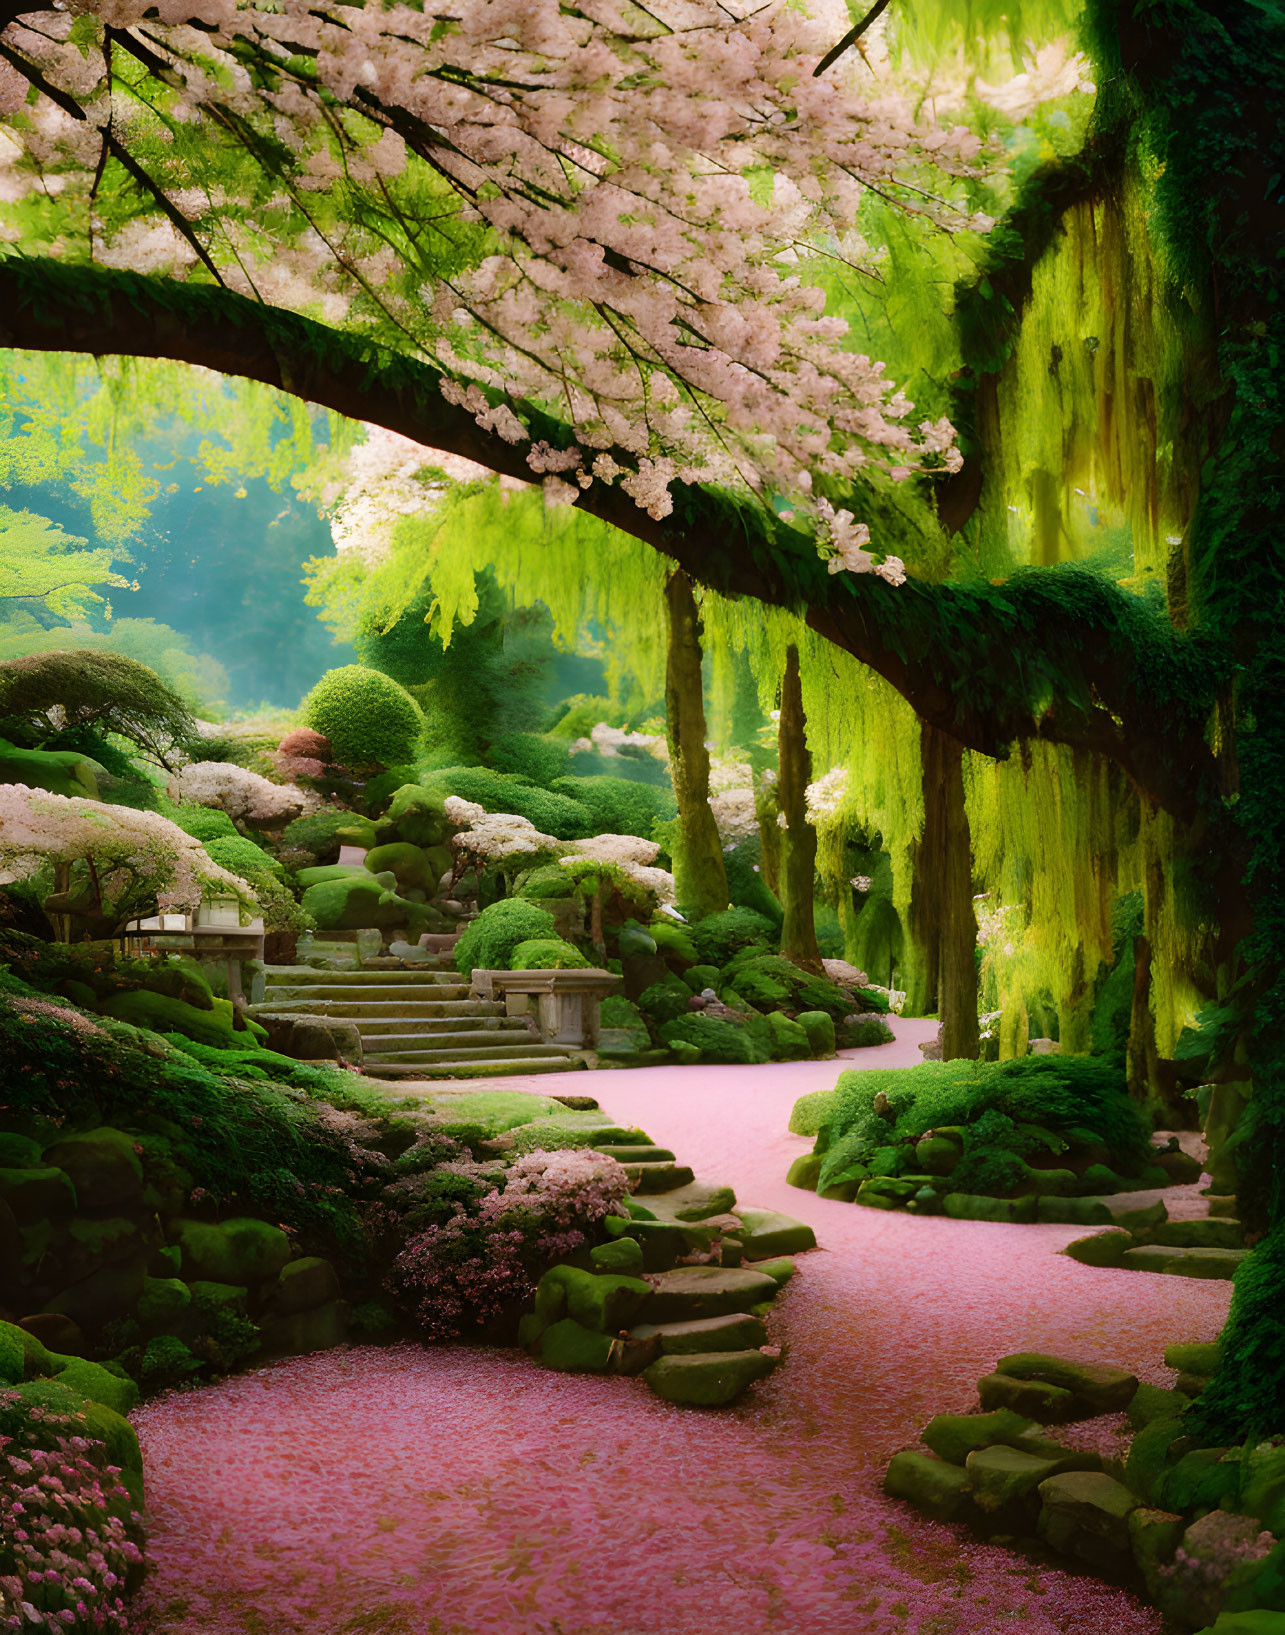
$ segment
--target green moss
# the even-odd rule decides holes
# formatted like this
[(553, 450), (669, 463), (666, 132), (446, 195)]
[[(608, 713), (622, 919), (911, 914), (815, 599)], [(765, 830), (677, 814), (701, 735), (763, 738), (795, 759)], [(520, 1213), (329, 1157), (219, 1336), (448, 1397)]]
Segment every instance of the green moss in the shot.
[(233, 1030), (233, 1006), (228, 1000), (214, 999), (210, 1010), (200, 1010), (177, 999), (143, 990), (135, 990), (110, 996), (100, 1007), (103, 1014), (157, 1032), (174, 1032), (215, 1048), (239, 1048), (261, 1042), (267, 1036), (266, 1029), (251, 1019), (246, 1020), (244, 1030)]
[(776, 945), (777, 929), (772, 920), (750, 908), (731, 907), (723, 911), (706, 916), (689, 930), (698, 962), (723, 968), (740, 952), (750, 946), (767, 951)]
[[(742, 1031), (726, 1021), (693, 1012), (665, 1023), (658, 1030), (661, 1039), (668, 1044), (687, 1043), (700, 1050), (702, 1061), (713, 1063), (753, 1063), (754, 1051), (751, 1042)], [(806, 1055), (806, 1038), (803, 1049)]]
[(572, 945), (559, 938), (529, 939), (517, 945), (510, 955), (510, 969), (517, 970), (590, 968), (590, 962)]

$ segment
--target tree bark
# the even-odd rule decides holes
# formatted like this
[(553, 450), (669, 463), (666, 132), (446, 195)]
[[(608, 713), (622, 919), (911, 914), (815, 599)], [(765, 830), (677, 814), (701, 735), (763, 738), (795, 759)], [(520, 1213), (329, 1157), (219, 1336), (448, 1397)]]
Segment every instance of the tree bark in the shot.
[(721, 840), (709, 801), (709, 770), (702, 672), (701, 623), (689, 577), (679, 569), (669, 576), (665, 588), (668, 628), (665, 695), (666, 729), (673, 786), (678, 807), (680, 839), (673, 856), (678, 905), (694, 920), (728, 908), (729, 896)]
[[(828, 575), (802, 531), (760, 510), (736, 511), (737, 543), (726, 547), (730, 510), (716, 491), (675, 483), (673, 513), (654, 519), (615, 483), (594, 481), (577, 506), (667, 555), (698, 583), (779, 606), (804, 607), (809, 627), (883, 676), (930, 725), (969, 748), (1003, 758), (1016, 741), (1038, 737), (1099, 752), (1120, 764), (1144, 795), (1181, 818), (1191, 818), (1216, 767), (1204, 735), (1208, 711), (1225, 667), (1214, 650), (1192, 638), (1174, 638), (1209, 675), (1209, 700), (1194, 686), (1178, 708), (1167, 679), (1171, 655), (1138, 648), (1128, 637), (1128, 594), (1088, 573), (1075, 576), (1075, 597), (1065, 595), (1072, 573), (1016, 575), (1001, 585), (888, 584), (874, 575)], [(440, 372), (415, 358), (385, 350), (370, 340), (211, 286), (17, 256), (0, 261), (0, 345), (20, 349), (166, 358), (261, 382), (334, 411), (402, 433), (427, 447), (463, 455), (498, 473), (530, 481), (525, 444), (508, 444), (440, 394)], [(515, 402), (533, 438), (565, 443), (566, 429), (534, 405)], [(636, 463), (627, 450), (614, 451), (624, 468)]]
[(935, 986), (941, 1030), (942, 1059), (976, 1059), (979, 1049), (977, 1006), (977, 926), (973, 904), (971, 840), (965, 805), (961, 745), (925, 722), (921, 726), (921, 757), (925, 823), (924, 834), (916, 853), (913, 913), (916, 934), (927, 959), (930, 985)]
[(787, 651), (786, 666), (782, 681), (778, 731), (779, 760), (778, 799), (785, 826), (781, 832), (782, 858), (779, 874), (779, 894), (784, 914), (780, 953), (801, 968), (820, 974), (824, 973), (815, 933), (814, 888), (817, 836), (806, 815), (806, 791), (812, 776), (812, 760), (807, 743), (798, 648), (791, 643)]

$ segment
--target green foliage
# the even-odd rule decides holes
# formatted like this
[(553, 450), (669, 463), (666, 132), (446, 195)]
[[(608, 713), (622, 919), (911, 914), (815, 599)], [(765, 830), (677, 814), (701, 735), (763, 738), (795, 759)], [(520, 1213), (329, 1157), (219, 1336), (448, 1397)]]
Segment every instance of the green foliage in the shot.
[(723, 978), (757, 1010), (823, 1011), (837, 1022), (852, 1012), (852, 1001), (846, 992), (824, 978), (815, 976), (780, 956), (758, 954), (752, 946), (743, 950), (726, 968)]
[(761, 872), (762, 848), (757, 836), (745, 838), (724, 849), (724, 862), (730, 901), (734, 908), (743, 908), (759, 914), (779, 930), (784, 915), (781, 904), (764, 880)]
[[(342, 844), (352, 844), (367, 848), (374, 846), (376, 839), (374, 824), (352, 812), (330, 809), (296, 819), (288, 825), (283, 834), (281, 844), (283, 848), (295, 848), (311, 852), (319, 864), (336, 861)], [(205, 839), (206, 835), (198, 834), (197, 838)]]
[(269, 853), (249, 838), (234, 833), (230, 835), (222, 834), (203, 841), (204, 849), (213, 861), (247, 881), (266, 874), (280, 880), (284, 872), (281, 864)]
[(685, 1042), (700, 1048), (702, 1060), (710, 1063), (751, 1064), (756, 1060), (753, 1045), (743, 1030), (722, 1019), (706, 1016), (698, 1012), (692, 1012), (665, 1023), (659, 1027), (660, 1038), (667, 1043)]
[(692, 927), (683, 924), (667, 916), (657, 916), (650, 925), (648, 931), (658, 951), (669, 959), (671, 964), (692, 965), (698, 962), (697, 949), (692, 936)]
[(700, 963), (724, 967), (739, 953), (749, 947), (769, 950), (777, 942), (777, 929), (769, 918), (748, 908), (732, 907), (723, 911), (706, 916), (690, 927), (689, 934)]
[(557, 862), (533, 869), (523, 876), (516, 895), (528, 901), (554, 900), (567, 899), (575, 894), (575, 881)]
[(600, 1010), (600, 1023), (603, 1028), (624, 1029), (646, 1032), (646, 1021), (639, 1006), (629, 1001), (621, 995), (612, 994), (602, 1000)]
[(450, 767), (436, 770), (432, 776), (445, 792), (479, 804), (491, 813), (509, 813), (524, 817), (543, 833), (562, 839), (583, 838), (595, 832), (588, 809), (578, 801), (561, 794), (544, 790), (512, 774), (496, 772), (484, 767)]
[(496, 771), (520, 776), (531, 783), (547, 789), (555, 788), (558, 779), (569, 778), (573, 762), (565, 743), (556, 738), (529, 733), (511, 733), (500, 736), (492, 742), (486, 756), (487, 762)]
[(125, 587), (129, 581), (112, 570), (112, 552), (108, 549), (87, 549), (87, 540), (68, 535), (45, 518), (0, 505), (0, 599), (40, 599), (51, 613), (63, 617), (84, 616), (90, 603), (101, 604), (104, 599), (93, 586)]
[(335, 761), (356, 770), (377, 766), (388, 767), (414, 760), (415, 752), (423, 736), (424, 718), (418, 705), (406, 690), (381, 672), (359, 665), (347, 665), (327, 672), (303, 701), (301, 711), (302, 723), (328, 738)]
[(836, 1041), (838, 1048), (845, 1049), (872, 1047), (894, 1042), (895, 1036), (888, 1024), (880, 1016), (860, 1016), (857, 1021), (850, 1023), (844, 1021), (836, 1024)]
[(851, 1070), (839, 1075), (833, 1106), (821, 1129), (816, 1150), (825, 1153), (820, 1184), (887, 1146), (907, 1152), (918, 1137), (941, 1127), (969, 1126), (965, 1157), (977, 1190), (1008, 1189), (1026, 1171), (1021, 1159), (1048, 1146), (1045, 1134), (1089, 1130), (1104, 1144), (1116, 1169), (1137, 1171), (1147, 1160), (1149, 1125), (1138, 1106), (1126, 1094), (1122, 1066), (1096, 1057), (1037, 1056), (997, 1063), (966, 1062), (928, 1063), (902, 1070)]
[(524, 941), (516, 946), (510, 955), (509, 968), (515, 970), (558, 969), (589, 968), (590, 962), (574, 946), (560, 938), (538, 938)]
[(552, 916), (545, 911), (519, 899), (505, 899), (486, 908), (467, 926), (456, 945), (454, 956), (456, 969), (467, 977), (473, 969), (504, 970), (510, 968), (511, 953), (522, 943), (531, 940), (549, 940), (555, 937), (555, 924)]
[(606, 833), (634, 835), (647, 839), (654, 839), (654, 824), (674, 819), (677, 808), (671, 788), (618, 777), (604, 776), (561, 777), (551, 786), (555, 791), (579, 803), (589, 812), (587, 833), (595, 835)]
[(59, 709), (61, 726), (114, 734), (134, 744), (147, 757), (165, 764), (172, 753), (195, 738), (195, 723), (184, 701), (149, 668), (122, 655), (79, 650), (45, 653), (0, 662), (0, 717), (11, 734), (23, 733), (30, 744), (42, 743), (54, 730), (52, 712)]
[(164, 798), (161, 791), (119, 744), (86, 727), (63, 730), (46, 741), (46, 749), (83, 755), (101, 769), (97, 777), (100, 799), (108, 803), (150, 810), (159, 809)]
[(638, 1010), (658, 1028), (689, 1014), (688, 1001), (691, 993), (683, 984), (656, 983), (642, 992), (637, 1002)]
[(606, 697), (580, 694), (564, 700), (550, 733), (568, 741), (590, 736), (593, 727), (601, 723), (622, 728), (628, 720), (628, 713), (621, 705)]

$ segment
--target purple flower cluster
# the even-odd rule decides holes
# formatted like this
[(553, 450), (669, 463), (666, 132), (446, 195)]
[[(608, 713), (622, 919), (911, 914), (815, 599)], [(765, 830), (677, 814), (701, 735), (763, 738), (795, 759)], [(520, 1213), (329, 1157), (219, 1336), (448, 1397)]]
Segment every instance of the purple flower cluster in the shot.
[(532, 1292), (542, 1272), (555, 1261), (585, 1244), (588, 1231), (607, 1214), (620, 1210), (628, 1188), (626, 1172), (613, 1158), (587, 1150), (547, 1152), (539, 1149), (514, 1161), (501, 1187), (494, 1187), (471, 1204), (455, 1201), (449, 1220), (431, 1225), (408, 1239), (395, 1261), (387, 1284), (391, 1292), (412, 1312), (426, 1338), (452, 1339), (471, 1323), (484, 1323)]
[(0, 1391), (0, 1540), (0, 1631), (23, 1631), (28, 1635), (61, 1635), (65, 1632), (127, 1630), (124, 1595), (127, 1574), (142, 1563), (142, 1522), (119, 1479), (119, 1468), (106, 1463), (105, 1445), (83, 1434), (85, 1421), (36, 1406), (27, 1408), (16, 1392)]

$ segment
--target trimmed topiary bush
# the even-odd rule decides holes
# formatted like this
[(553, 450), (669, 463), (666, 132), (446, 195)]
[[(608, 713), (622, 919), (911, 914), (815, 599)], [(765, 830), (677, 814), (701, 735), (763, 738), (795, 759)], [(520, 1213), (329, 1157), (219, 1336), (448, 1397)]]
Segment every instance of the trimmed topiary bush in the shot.
[(358, 665), (347, 665), (327, 672), (306, 697), (301, 708), (305, 724), (328, 739), (334, 760), (349, 768), (388, 767), (412, 761), (424, 730), (424, 719), (418, 704), (404, 688), (383, 673)]
[(560, 938), (529, 939), (517, 945), (510, 956), (509, 968), (515, 970), (560, 969), (579, 969), (590, 968), (590, 962), (571, 944)]
[(510, 958), (514, 950), (526, 940), (555, 940), (555, 923), (550, 913), (520, 899), (505, 899), (488, 906), (467, 926), (455, 948), (455, 968), (466, 977), (475, 969), (502, 970), (510, 969)]
[(690, 927), (689, 932), (699, 963), (723, 967), (747, 947), (757, 947), (767, 954), (777, 943), (777, 931), (771, 920), (751, 909), (737, 907), (707, 916)]
[(754, 1008), (765, 1013), (773, 1010), (805, 1011), (823, 1011), (838, 1022), (852, 1011), (852, 996), (825, 978), (812, 975), (785, 958), (746, 950), (727, 967), (723, 977)]
[(610, 776), (561, 777), (550, 786), (554, 791), (574, 800), (587, 809), (590, 815), (589, 834), (608, 833), (637, 835), (643, 838), (653, 838), (653, 824), (673, 819), (678, 808), (671, 787)]
[[(230, 817), (221, 810), (195, 805), (168, 803), (169, 809), (163, 812), (186, 833), (205, 844), (213, 840), (229, 837), (236, 837), (238, 833)], [(302, 819), (296, 822), (306, 822), (310, 820)]]
[(232, 835), (220, 835), (204, 842), (204, 849), (215, 863), (250, 882), (254, 876), (267, 874), (279, 879), (283, 876), (284, 870), (279, 862), (251, 839), (233, 833)]
[(688, 1000), (691, 992), (684, 987), (663, 982), (652, 985), (642, 992), (637, 1002), (638, 1008), (654, 1027), (658, 1028), (669, 1022), (689, 1014)]

